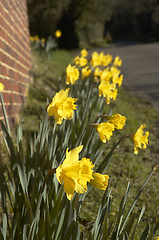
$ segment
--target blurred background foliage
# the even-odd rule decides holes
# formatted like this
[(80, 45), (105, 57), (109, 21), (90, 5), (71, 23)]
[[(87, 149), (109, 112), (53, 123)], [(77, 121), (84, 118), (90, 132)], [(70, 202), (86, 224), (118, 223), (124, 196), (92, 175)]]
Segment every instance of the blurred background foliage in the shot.
[(153, 41), (159, 39), (159, 0), (99, 0), (86, 0), (88, 1), (80, 0), (45, 0), (41, 1), (35, 0), (28, 0), (28, 7), (30, 31), (31, 35), (38, 35), (46, 38), (51, 35), (59, 28), (62, 32), (62, 38), (58, 38), (58, 46), (61, 48), (70, 49), (97, 44), (99, 41), (103, 40), (107, 42), (112, 42), (123, 39), (126, 40)]

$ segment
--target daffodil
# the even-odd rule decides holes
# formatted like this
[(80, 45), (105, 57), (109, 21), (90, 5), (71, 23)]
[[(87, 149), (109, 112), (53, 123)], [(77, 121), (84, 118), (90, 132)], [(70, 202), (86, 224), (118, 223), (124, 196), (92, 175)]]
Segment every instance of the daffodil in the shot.
[(110, 72), (111, 71), (113, 77), (118, 77), (121, 71), (117, 68), (113, 66), (110, 68)]
[(87, 65), (87, 59), (83, 57), (80, 57), (79, 59), (79, 63), (78, 63), (80, 67), (85, 67), (83, 66)]
[(102, 73), (102, 70), (98, 67), (96, 67), (94, 71), (94, 74), (95, 78), (100, 77)]
[(123, 77), (122, 73), (120, 76), (113, 76), (112, 81), (113, 83), (118, 84), (119, 87), (122, 85)]
[(147, 147), (148, 141), (149, 132), (147, 132), (149, 131), (145, 132), (143, 130), (146, 126), (146, 124), (142, 124), (135, 134), (132, 137), (132, 138), (134, 142), (134, 153), (137, 154), (138, 154), (138, 149), (141, 148), (145, 149)]
[(119, 114), (115, 114), (111, 116), (107, 116), (106, 119), (108, 119), (109, 123), (113, 124), (116, 129), (122, 129), (124, 126), (126, 121), (126, 117)]
[(82, 75), (82, 79), (87, 78), (91, 73), (91, 69), (87, 66), (81, 69), (83, 70), (81, 71)]
[(93, 67), (99, 66), (101, 63), (99, 55), (97, 52), (93, 52), (92, 55), (91, 62), (90, 62)]
[(121, 66), (122, 64), (122, 60), (118, 57), (120, 56), (116, 56), (114, 60), (113, 65), (117, 66)]
[(79, 63), (79, 61), (80, 57), (78, 56), (76, 56), (73, 61), (77, 66)]
[(99, 124), (95, 124), (94, 126), (98, 132), (100, 139), (103, 143), (106, 143), (107, 140), (110, 140), (111, 135), (112, 137), (112, 133), (115, 129), (115, 128), (113, 124), (108, 122), (103, 122)]
[(0, 85), (0, 92), (4, 90), (4, 86), (1, 82)]
[(56, 30), (55, 34), (56, 38), (60, 38), (62, 34), (63, 33), (59, 30)]
[(34, 41), (34, 37), (32, 36), (30, 36), (30, 41), (33, 42)]
[(34, 40), (38, 42), (39, 40), (40, 42), (39, 36), (37, 34), (34, 38)]
[(72, 66), (69, 64), (66, 69), (66, 84), (70, 84), (74, 85), (75, 83), (79, 78), (79, 70), (74, 66)]
[(83, 145), (81, 145), (76, 148), (69, 151), (67, 147), (66, 153), (66, 157), (62, 164), (56, 169), (56, 175), (57, 179), (60, 184), (64, 184), (64, 190), (66, 193), (67, 198), (70, 200), (72, 199), (75, 192), (83, 194), (87, 191), (87, 184), (89, 183), (94, 186), (102, 190), (105, 190), (108, 184), (108, 176), (99, 174), (93, 172), (92, 168), (94, 168), (95, 167), (93, 163), (87, 158), (82, 158), (82, 160), (79, 160), (79, 154), (83, 148)]
[(108, 104), (110, 103), (110, 99), (116, 100), (117, 94), (117, 88), (116, 90), (115, 85), (105, 81), (102, 81), (99, 86), (98, 89), (100, 98), (103, 94), (104, 97), (106, 97), (106, 103)]
[(76, 103), (77, 99), (70, 97), (68, 97), (69, 89), (69, 88), (64, 91), (65, 90), (62, 90), (54, 95), (52, 102), (49, 105), (47, 109), (48, 115), (50, 116), (54, 116), (55, 120), (57, 124), (61, 124), (64, 118), (65, 119), (72, 119), (73, 115), (73, 110), (77, 109), (76, 108), (75, 101)]
[(81, 52), (80, 52), (82, 57), (87, 57), (88, 53), (86, 49), (82, 49)]
[(107, 69), (103, 70), (100, 76), (100, 80), (102, 81), (111, 82), (112, 76), (112, 74), (110, 70), (108, 69), (110, 68), (105, 68)]
[(109, 176), (107, 175), (103, 175), (99, 173), (94, 173), (92, 174), (93, 178), (93, 179), (90, 180), (89, 184), (101, 190), (106, 190), (107, 186), (108, 186), (108, 182)]

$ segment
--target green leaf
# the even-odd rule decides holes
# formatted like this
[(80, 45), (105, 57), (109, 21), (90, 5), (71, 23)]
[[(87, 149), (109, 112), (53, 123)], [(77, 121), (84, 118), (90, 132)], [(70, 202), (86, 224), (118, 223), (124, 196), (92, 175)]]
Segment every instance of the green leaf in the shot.
[(149, 225), (147, 225), (144, 230), (140, 238), (140, 240), (146, 240), (148, 236), (149, 229)]

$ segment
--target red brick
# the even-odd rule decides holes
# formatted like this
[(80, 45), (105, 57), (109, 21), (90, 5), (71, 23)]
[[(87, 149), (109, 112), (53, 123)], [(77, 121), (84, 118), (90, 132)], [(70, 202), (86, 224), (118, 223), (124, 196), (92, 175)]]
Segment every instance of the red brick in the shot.
[[(30, 77), (31, 63), (31, 57), (29, 35), (27, 9), (26, 0), (4, 0), (0, 2), (0, 23), (1, 21), (0, 30), (0, 82), (4, 84), (4, 90), (2, 93), (8, 117), (11, 124), (14, 124), (22, 105), (25, 101), (25, 97)], [(2, 110), (0, 105), (0, 117), (2, 114)]]

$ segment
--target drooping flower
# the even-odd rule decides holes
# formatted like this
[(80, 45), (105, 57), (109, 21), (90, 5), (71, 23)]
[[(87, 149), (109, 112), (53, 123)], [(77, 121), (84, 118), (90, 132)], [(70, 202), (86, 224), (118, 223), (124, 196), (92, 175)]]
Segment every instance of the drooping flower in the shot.
[(87, 57), (88, 53), (86, 49), (82, 49), (81, 52), (80, 52), (82, 57)]
[(122, 129), (124, 126), (126, 121), (126, 117), (119, 114), (115, 114), (111, 116), (106, 116), (106, 119), (108, 119), (109, 123), (113, 124), (116, 129)]
[(77, 99), (70, 97), (68, 97), (69, 89), (69, 88), (64, 91), (65, 90), (62, 90), (54, 95), (52, 102), (49, 105), (47, 109), (48, 115), (50, 116), (54, 116), (55, 120), (57, 124), (61, 124), (64, 118), (65, 119), (72, 119), (73, 115), (73, 110), (77, 109), (76, 108), (75, 101), (76, 103)]
[(103, 143), (106, 143), (107, 140), (110, 140), (110, 138), (112, 135), (112, 133), (115, 129), (114, 125), (108, 122), (102, 122), (102, 123), (94, 125), (94, 126), (98, 132), (100, 139)]
[(98, 89), (100, 98), (103, 94), (104, 97), (106, 97), (106, 103), (108, 104), (110, 103), (110, 99), (116, 100), (117, 94), (117, 88), (116, 90), (115, 85), (105, 81), (102, 81), (99, 86)]
[(113, 65), (117, 66), (121, 66), (122, 64), (122, 60), (118, 57), (120, 56), (116, 56), (114, 60)]
[(69, 64), (66, 69), (66, 84), (70, 84), (74, 85), (75, 83), (79, 78), (79, 70), (74, 66), (72, 66)]
[(1, 82), (0, 85), (0, 92), (4, 90), (4, 86)]
[[(87, 190), (87, 184), (91, 182), (91, 186), (92, 185), (102, 190), (105, 190), (108, 184), (108, 176), (94, 173), (93, 172), (92, 168), (94, 168), (95, 167), (93, 163), (88, 158), (84, 158), (81, 160), (79, 160), (79, 154), (84, 146), (81, 145), (76, 148), (69, 151), (67, 147), (66, 153), (66, 157), (62, 164), (56, 169), (56, 175), (57, 179), (60, 184), (64, 184), (64, 190), (66, 193), (67, 198), (70, 200), (72, 199), (75, 192), (80, 193), (85, 193)], [(94, 179), (93, 183), (91, 181)]]
[(63, 33), (59, 30), (56, 30), (55, 34), (56, 38), (60, 38), (62, 34)]
[(106, 190), (107, 186), (108, 186), (108, 182), (109, 176), (107, 175), (103, 175), (99, 173), (93, 173), (92, 176), (93, 174), (93, 179), (90, 180), (89, 184), (101, 190)]
[(149, 134), (148, 130), (147, 132), (144, 132), (143, 130), (146, 126), (146, 124), (142, 124), (136, 132), (132, 137), (132, 138), (134, 142), (134, 154), (138, 154), (138, 150), (139, 152), (138, 148), (142, 148), (145, 149), (147, 147), (148, 143), (148, 138)]
[[(81, 151), (83, 147), (82, 145), (70, 151), (69, 152), (67, 147), (66, 153), (66, 157), (62, 164), (56, 169), (56, 177), (60, 184), (64, 183), (64, 190), (66, 193), (68, 199), (71, 200), (74, 194), (74, 192), (76, 188), (76, 181), (78, 180), (79, 162), (79, 154)], [(85, 192), (85, 189), (81, 186), (78, 186), (78, 193), (80, 190), (79, 188), (81, 187), (81, 193)]]

